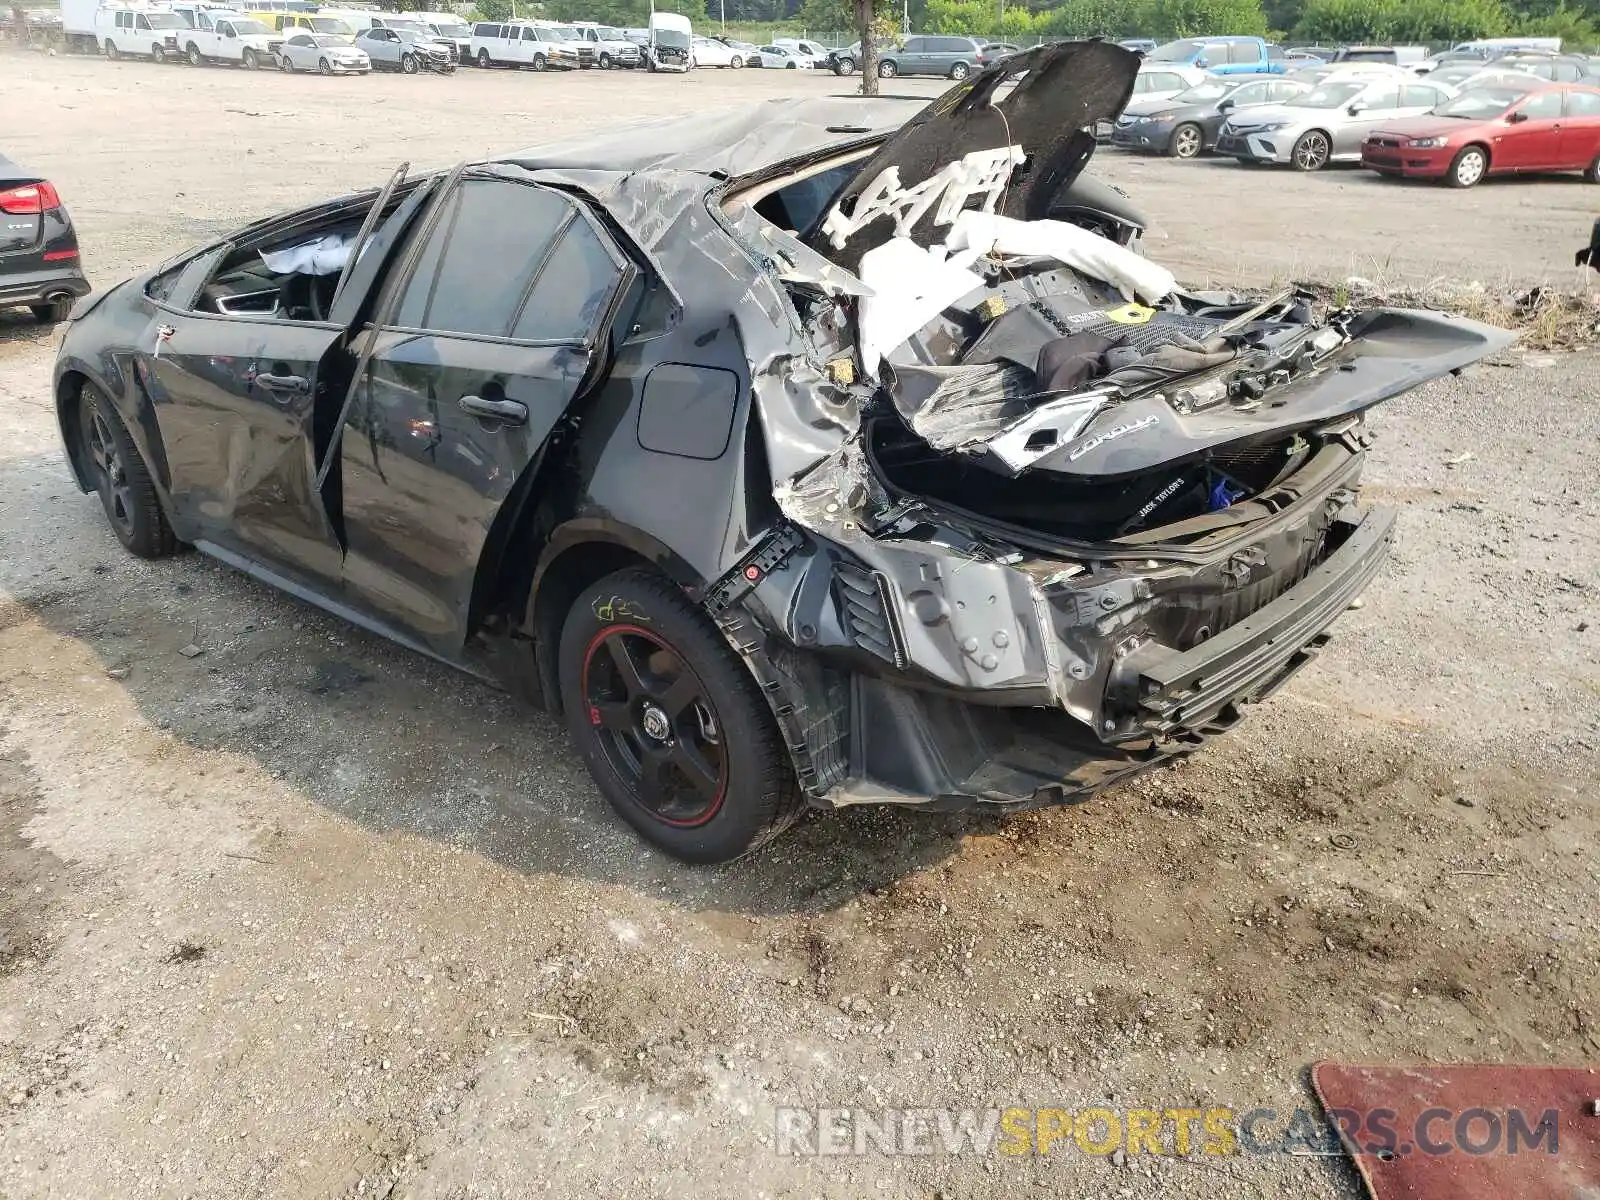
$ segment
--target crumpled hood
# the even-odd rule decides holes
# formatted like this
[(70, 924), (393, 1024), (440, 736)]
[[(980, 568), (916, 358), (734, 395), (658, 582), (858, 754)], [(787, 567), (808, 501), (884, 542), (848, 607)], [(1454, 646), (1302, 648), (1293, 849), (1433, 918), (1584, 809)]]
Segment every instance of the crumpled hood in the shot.
[[(1096, 148), (1092, 131), (1097, 121), (1110, 121), (1128, 104), (1141, 59), (1113, 44), (1090, 41), (1045, 45), (1008, 57), (945, 92), (908, 121), (870, 156), (836, 198), (835, 209), (850, 216), (864, 193), (879, 186), (891, 170), (897, 173), (898, 192), (907, 193), (968, 156), (1020, 146), (1023, 156), (995, 210), (1002, 216), (1026, 221), (1047, 218), (1053, 201), (1083, 170)], [(896, 221), (878, 220), (856, 231), (843, 246), (834, 246), (820, 225), (804, 233), (804, 241), (849, 271), (857, 270), (861, 257), (896, 234)], [(930, 210), (904, 232), (917, 244), (926, 247), (944, 237)], [(996, 95), (1008, 82), (1015, 84), (1006, 95)]]

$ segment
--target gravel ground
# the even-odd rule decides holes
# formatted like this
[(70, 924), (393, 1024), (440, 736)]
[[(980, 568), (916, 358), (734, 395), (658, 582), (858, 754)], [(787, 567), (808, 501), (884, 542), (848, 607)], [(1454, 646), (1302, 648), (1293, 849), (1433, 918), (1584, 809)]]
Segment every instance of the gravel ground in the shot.
[[(975, 1156), (798, 1158), (773, 1152), (774, 1108), (785, 1105), (1248, 1107), (1308, 1105), (1304, 1067), (1321, 1057), (1584, 1063), (1600, 1056), (1600, 940), (1595, 933), (1600, 716), (1596, 357), (1512, 355), (1383, 407), (1367, 495), (1402, 509), (1400, 550), (1317, 664), (1205, 754), (1079, 807), (1003, 821), (866, 811), (812, 819), (764, 855), (723, 870), (691, 870), (650, 853), (612, 821), (556, 722), (195, 555), (152, 565), (125, 556), (63, 470), (46, 391), (54, 338), (6, 315), (0, 322), (0, 1188), (4, 1196), (897, 1196), (1353, 1197), (1355, 1178), (1336, 1157)], [(0, 62), (0, 111), (31, 114), (3, 148), (51, 174), (72, 207), (94, 275), (105, 282), (248, 219), (380, 178), (400, 156), (428, 166), (622, 120), (841, 85), (768, 73), (553, 78), (467, 71), (454, 78), (327, 80), (11, 55)], [(1375, 243), (1390, 277), (1420, 280), (1465, 261), (1484, 282), (1563, 280), (1597, 192), (1564, 182), (1512, 182), (1461, 193), (1105, 156), (1096, 169), (1131, 188), (1169, 236), (1150, 249), (1192, 279), (1368, 276)]]

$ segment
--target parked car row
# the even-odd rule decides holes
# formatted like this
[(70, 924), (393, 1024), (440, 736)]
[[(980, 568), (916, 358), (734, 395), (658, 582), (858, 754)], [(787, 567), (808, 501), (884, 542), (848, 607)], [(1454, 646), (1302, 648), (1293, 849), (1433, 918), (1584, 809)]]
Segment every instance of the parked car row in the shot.
[(1437, 180), (1458, 187), (1472, 187), (1491, 175), (1522, 172), (1582, 172), (1591, 182), (1600, 182), (1600, 79), (1553, 82), (1547, 77), (1499, 68), (1491, 61), (1460, 77), (1445, 69), (1423, 76), (1384, 64), (1329, 64), (1277, 77), (1208, 75), (1173, 93), (1167, 66), (1147, 60), (1139, 76), (1150, 81), (1109, 128), (1096, 131), (1117, 148), (1189, 159), (1211, 151), (1251, 165), (1283, 165), (1312, 172), (1336, 163), (1358, 163), (1386, 175)]

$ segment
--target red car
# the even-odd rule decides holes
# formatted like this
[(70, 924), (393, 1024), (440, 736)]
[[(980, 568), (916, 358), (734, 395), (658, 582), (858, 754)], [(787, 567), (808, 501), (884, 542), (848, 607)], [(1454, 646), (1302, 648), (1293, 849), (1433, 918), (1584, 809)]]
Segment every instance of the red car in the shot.
[(1443, 180), (1454, 187), (1472, 187), (1488, 175), (1521, 172), (1580, 171), (1592, 182), (1600, 183), (1600, 87), (1580, 84), (1554, 84), (1540, 87), (1500, 84), (1468, 89), (1427, 116), (1378, 126), (1369, 134), (1362, 147), (1362, 164), (1387, 175)]

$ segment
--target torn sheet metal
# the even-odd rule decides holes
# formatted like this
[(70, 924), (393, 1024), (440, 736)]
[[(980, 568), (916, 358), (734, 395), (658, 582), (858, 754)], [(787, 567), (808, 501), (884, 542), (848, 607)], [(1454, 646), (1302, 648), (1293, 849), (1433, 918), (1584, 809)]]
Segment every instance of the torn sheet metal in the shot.
[[(894, 168), (899, 186), (912, 190), (973, 152), (1021, 145), (1027, 161), (1013, 172), (993, 211), (1018, 220), (1045, 219), (1087, 162), (1094, 149), (1093, 124), (1118, 114), (1131, 96), (1140, 58), (1117, 46), (1101, 42), (1075, 42), (1043, 46), (1014, 55), (946, 92), (897, 131), (863, 164), (837, 199), (841, 218), (825, 217), (836, 223), (853, 215), (864, 194)], [(856, 270), (863, 255), (897, 233), (894, 224), (879, 220), (863, 226), (839, 248), (820, 227), (806, 232), (805, 241), (849, 270)], [(906, 232), (920, 244), (931, 245), (943, 237), (935, 232), (937, 212), (927, 212)], [(1006, 95), (997, 95), (1006, 84), (1014, 84)]]
[(952, 252), (971, 249), (985, 254), (1050, 258), (1118, 287), (1124, 298), (1157, 305), (1176, 288), (1176, 278), (1169, 269), (1094, 232), (1061, 221), (1049, 220), (1020, 221), (983, 211), (971, 210), (960, 213), (954, 221), (946, 243)]

